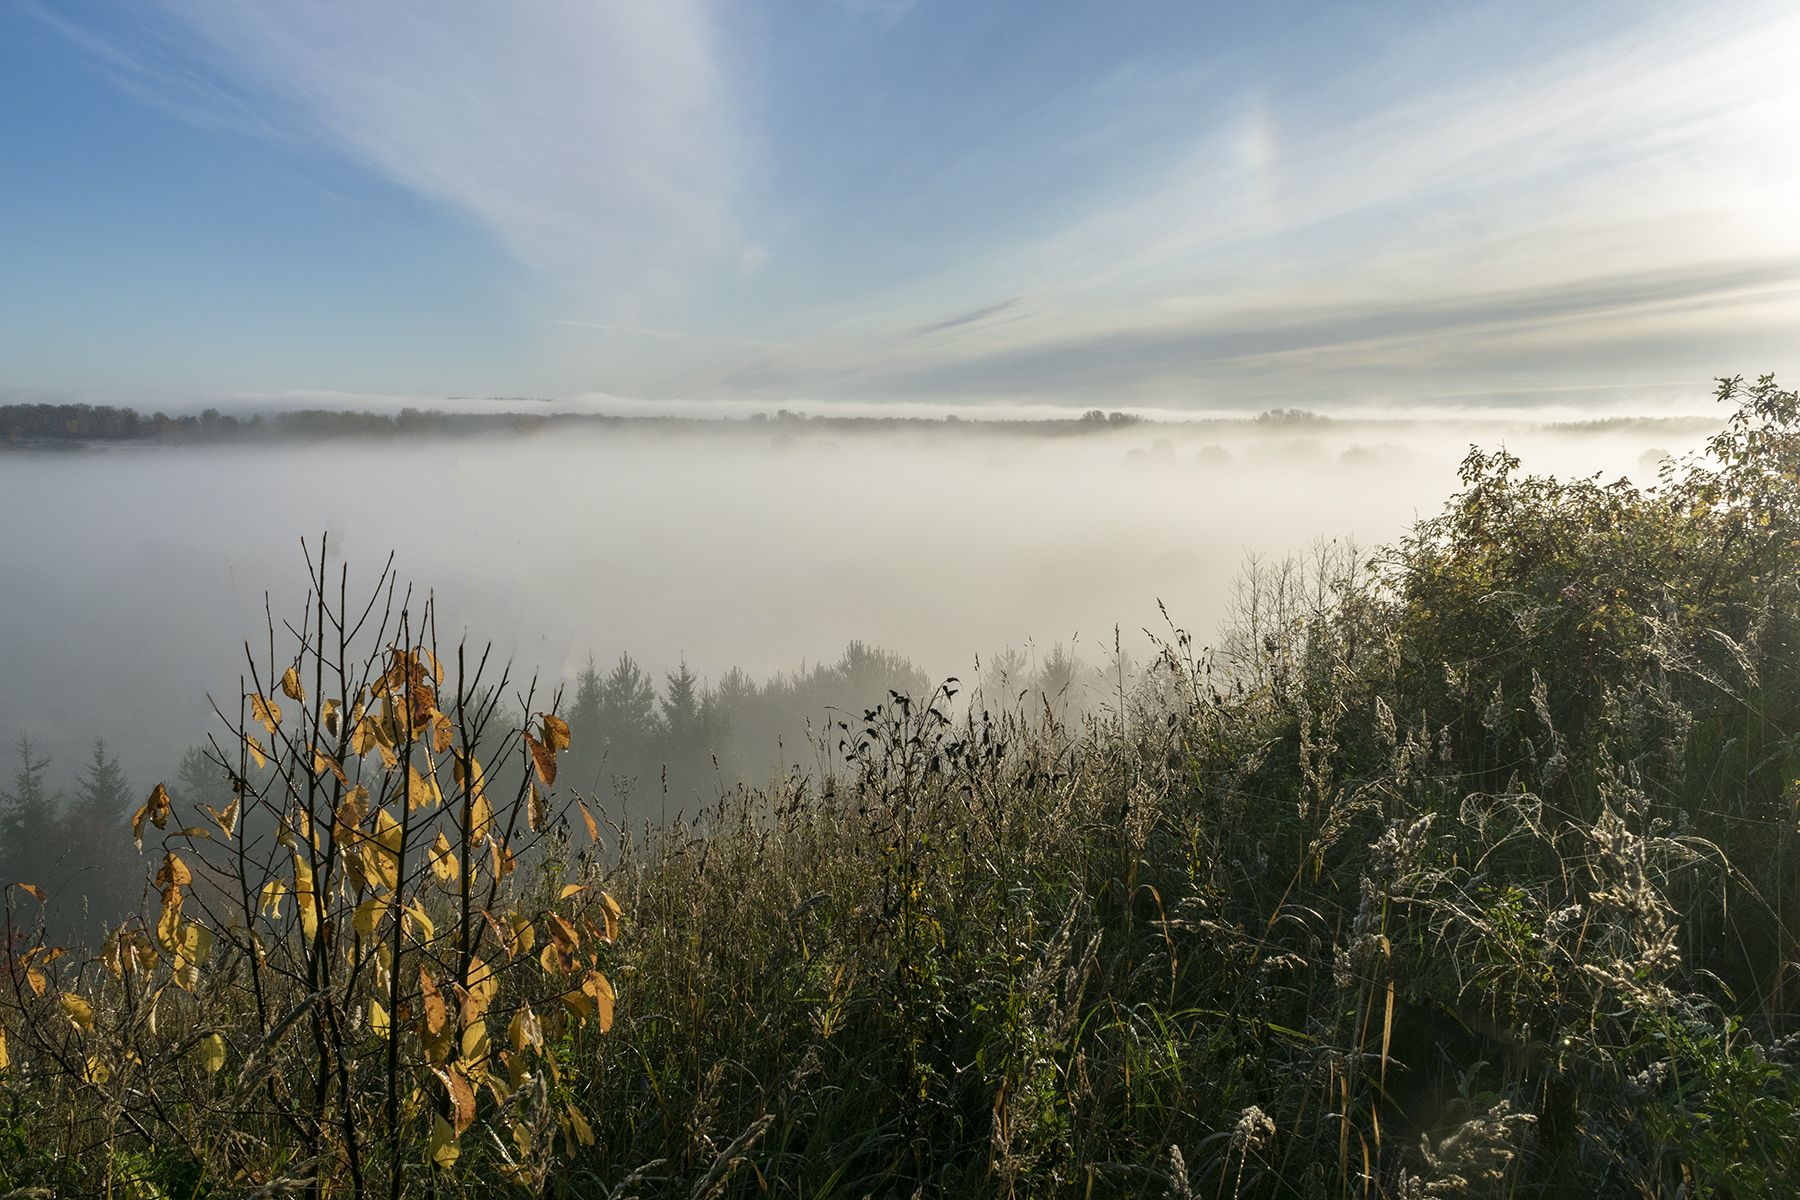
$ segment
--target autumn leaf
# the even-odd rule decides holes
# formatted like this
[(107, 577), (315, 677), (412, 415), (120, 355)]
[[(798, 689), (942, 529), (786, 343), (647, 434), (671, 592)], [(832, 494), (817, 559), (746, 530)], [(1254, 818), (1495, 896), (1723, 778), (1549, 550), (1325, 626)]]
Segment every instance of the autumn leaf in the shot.
[(301, 682), (299, 674), (295, 667), (290, 666), (281, 677), (280, 686), (283, 693), (296, 702), (304, 703), (306, 698), (305, 690)]
[(441, 830), (436, 840), (428, 851), (432, 871), (441, 882), (448, 883), (453, 882), (460, 872), (458, 859), (446, 835)]
[(488, 839), (494, 823), (494, 819), (491, 806), (485, 795), (478, 791), (470, 798), (468, 839), (475, 844), (480, 844)]
[(259, 770), (267, 765), (267, 757), (264, 748), (254, 735), (245, 733), (243, 739), (251, 757)]
[(252, 717), (261, 724), (271, 736), (275, 734), (283, 716), (282, 711), (279, 706), (259, 693), (252, 693), (249, 697)]
[(399, 881), (399, 861), (404, 831), (399, 822), (384, 808), (376, 814), (374, 838), (365, 848), (373, 874), (380, 885), (391, 891), (397, 890)]
[(235, 836), (235, 832), (240, 803), (238, 797), (234, 796), (232, 801), (222, 812), (210, 805), (205, 806), (206, 810), (213, 821), (228, 838)]
[(433, 1067), (433, 1072), (445, 1086), (451, 1110), (451, 1119), (455, 1133), (459, 1136), (473, 1124), (475, 1113), (475, 1094), (466, 1076), (457, 1066)]
[(172, 808), (171, 798), (163, 783), (158, 783), (145, 803), (136, 810), (131, 820), (132, 833), (138, 849), (142, 850), (142, 833), (146, 819), (160, 829), (165, 828)]
[(40, 905), (45, 903), (45, 894), (41, 888), (34, 884), (22, 882), (12, 884), (37, 900)]
[(599, 841), (599, 833), (596, 821), (584, 803), (578, 800), (577, 804), (580, 809), (586, 828), (591, 840), (596, 843)]
[(319, 926), (319, 911), (312, 870), (296, 850), (293, 856), (295, 879), (293, 890), (304, 936), (310, 941), (316, 938)]
[(368, 1008), (370, 1029), (375, 1035), (385, 1039), (391, 1035), (391, 1020), (388, 1012), (378, 999), (370, 998)]
[(595, 1144), (596, 1138), (590, 1125), (575, 1104), (571, 1103), (566, 1107), (573, 1138), (580, 1146), (591, 1146)]
[(174, 983), (191, 993), (198, 986), (200, 965), (209, 955), (213, 946), (213, 937), (210, 931), (196, 924), (189, 923), (182, 929), (171, 975)]
[(154, 880), (156, 886), (163, 889), (185, 887), (192, 883), (192, 871), (181, 858), (172, 852), (166, 852), (163, 862)]
[(349, 786), (349, 781), (340, 763), (332, 756), (316, 745), (313, 749), (313, 774), (317, 776), (334, 775), (345, 787)]
[(544, 734), (544, 740), (552, 752), (559, 753), (568, 749), (571, 744), (570, 727), (564, 719), (554, 714), (541, 714)]
[(58, 1004), (65, 1016), (82, 1032), (92, 1032), (94, 1028), (94, 1015), (92, 1005), (85, 999), (73, 993), (65, 992), (58, 995)]
[(611, 943), (616, 941), (620, 931), (622, 910), (618, 903), (610, 894), (602, 891), (599, 898), (604, 928), (604, 940)]
[(554, 753), (543, 743), (539, 741), (527, 731), (522, 736), (530, 754), (535, 770), (546, 788), (554, 786), (557, 773), (557, 763)]
[(179, 951), (182, 922), (181, 917), (183, 901), (179, 888), (167, 888), (163, 894), (163, 901), (155, 931), (157, 940), (168, 953), (173, 954)]
[(432, 1160), (438, 1167), (447, 1170), (454, 1166), (460, 1155), (456, 1131), (442, 1115), (435, 1115), (429, 1146), (429, 1152)]
[(499, 976), (483, 959), (474, 956), (471, 960), (466, 982), (467, 996), (463, 1006), (463, 1025), (467, 1025), (482, 1018), (499, 992)]
[(389, 901), (383, 898), (372, 898), (359, 903), (353, 912), (352, 927), (355, 933), (366, 939), (373, 939), (382, 919), (389, 907)]
[(195, 1050), (204, 1071), (209, 1074), (215, 1074), (224, 1067), (226, 1056), (226, 1048), (224, 1040), (221, 1035), (215, 1032), (202, 1039)]
[(406, 769), (405, 784), (406, 802), (409, 812), (428, 805), (435, 807), (443, 804), (443, 797), (434, 772), (429, 775), (423, 774), (415, 767), (409, 763)]
[(464, 1029), (461, 1038), (461, 1061), (466, 1064), (470, 1076), (477, 1078), (485, 1074), (491, 1047), (485, 1021), (477, 1020)]
[(616, 995), (613, 987), (604, 974), (596, 970), (590, 970), (584, 980), (581, 990), (595, 1001), (599, 1031), (603, 1033), (609, 1032), (613, 1024)]
[(441, 992), (428, 972), (421, 966), (420, 973), (424, 1027), (427, 1035), (433, 1037), (439, 1035), (444, 1029), (448, 1019), (448, 1009)]
[(521, 1007), (514, 1015), (508, 1029), (508, 1041), (515, 1053), (521, 1053), (528, 1048), (536, 1049), (542, 1046), (542, 1024), (528, 1003)]
[(544, 916), (544, 921), (547, 931), (556, 944), (571, 952), (580, 947), (580, 936), (568, 921), (555, 912), (547, 912)]

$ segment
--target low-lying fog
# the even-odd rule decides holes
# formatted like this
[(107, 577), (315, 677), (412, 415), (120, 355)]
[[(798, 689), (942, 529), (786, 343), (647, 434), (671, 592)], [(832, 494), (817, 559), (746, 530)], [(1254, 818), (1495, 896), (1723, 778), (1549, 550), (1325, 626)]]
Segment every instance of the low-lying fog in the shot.
[(0, 788), (12, 779), (11, 743), (28, 734), (53, 760), (51, 778), (66, 787), (103, 736), (137, 788), (170, 775), (183, 750), (210, 730), (206, 693), (234, 706), (243, 637), (261, 637), (265, 589), (279, 618), (298, 614), (306, 577), (299, 544), (325, 530), (358, 579), (370, 580), (391, 548), (402, 578), (437, 591), (442, 633), (464, 630), (557, 681), (571, 681), (592, 653), (603, 667), (628, 650), (659, 680), (681, 657), (710, 680), (736, 664), (758, 678), (837, 657), (852, 638), (903, 653), (931, 675), (962, 674), (1000, 648), (1069, 645), (1089, 664), (1109, 658), (1114, 623), (1140, 648), (1143, 626), (1158, 626), (1157, 600), (1204, 642), (1216, 628), (1247, 555), (1286, 556), (1321, 538), (1379, 544), (1439, 508), (1469, 443), (1505, 444), (1534, 469), (1647, 478), (1655, 450), (1682, 451), (1704, 437), (1694, 425), (1570, 432), (1502, 424), (1362, 423), (1276, 429), (1247, 423), (1143, 424), (1072, 436), (1008, 435), (962, 427), (873, 432), (802, 423), (664, 430), (630, 427), (477, 438), (125, 448), (0, 456), (0, 727)]

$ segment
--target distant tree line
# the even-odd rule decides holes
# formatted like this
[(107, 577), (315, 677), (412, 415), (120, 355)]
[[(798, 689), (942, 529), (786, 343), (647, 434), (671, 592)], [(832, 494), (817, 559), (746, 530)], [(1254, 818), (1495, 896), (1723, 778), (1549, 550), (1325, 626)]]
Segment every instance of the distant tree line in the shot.
[[(342, 410), (302, 409), (238, 417), (210, 407), (197, 414), (172, 416), (159, 410), (146, 416), (129, 407), (84, 404), (21, 403), (0, 406), (0, 446), (67, 445), (97, 442), (195, 443), (320, 438), (471, 435), (531, 432), (566, 426), (706, 430), (769, 431), (771, 426), (785, 430), (800, 426), (845, 433), (908, 429), (1047, 436), (1080, 435), (1129, 428), (1150, 420), (1135, 414), (1094, 409), (1070, 417), (1024, 420), (980, 418), (977, 414), (931, 417), (814, 416), (785, 409), (747, 413), (742, 419), (641, 416), (519, 411), (453, 412), (407, 407), (393, 413)], [(1210, 418), (1195, 424), (1251, 424), (1262, 427), (1314, 427), (1332, 423), (1329, 417), (1299, 409), (1275, 409), (1242, 418)]]
[[(604, 669), (591, 658), (562, 703), (575, 738), (562, 768), (564, 784), (595, 800), (597, 810), (626, 825), (695, 813), (740, 786), (757, 787), (797, 769), (812, 771), (835, 752), (837, 721), (852, 725), (893, 693), (922, 696), (937, 682), (903, 655), (853, 640), (837, 659), (759, 681), (736, 666), (709, 683), (682, 660), (659, 681), (626, 652)], [(52, 782), (52, 763), (29, 738), (19, 738), (10, 786), (0, 786), (0, 887), (23, 882), (57, 893), (55, 935), (69, 943), (89, 940), (142, 900), (146, 869), (132, 842), (126, 819), (156, 782), (166, 782), (182, 825), (204, 827), (207, 808), (223, 812), (232, 802), (228, 773), (205, 745), (189, 746), (170, 778), (130, 781), (101, 739), (81, 772), (61, 786)], [(1082, 697), (1099, 676), (1059, 644), (1040, 656), (1008, 648), (985, 663), (973, 695), (981, 705), (1066, 717), (1083, 706)]]

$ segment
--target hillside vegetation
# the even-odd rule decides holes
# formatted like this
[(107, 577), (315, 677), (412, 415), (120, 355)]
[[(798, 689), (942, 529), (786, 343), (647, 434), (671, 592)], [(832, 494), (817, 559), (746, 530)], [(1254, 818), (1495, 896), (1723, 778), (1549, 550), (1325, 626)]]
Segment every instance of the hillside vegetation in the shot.
[(1111, 709), (1071, 725), (1038, 695), (998, 706), (949, 684), (838, 714), (814, 771), (731, 792), (695, 821), (636, 830), (608, 826), (604, 800), (555, 786), (571, 738), (558, 699), (507, 678), (475, 648), (438, 647), (431, 607), (388, 587), (356, 601), (317, 554), (310, 609), (274, 623), (211, 750), (227, 807), (157, 790), (135, 818), (158, 901), (90, 956), (46, 944), (37, 889), (11, 887), (0, 1005), (0, 1190), (172, 1197), (237, 1195), (1522, 1197), (1781, 1196), (1800, 1178), (1800, 645), (1800, 398), (1767, 379), (1720, 384), (1732, 420), (1701, 457), (1668, 463), (1655, 485), (1530, 477), (1504, 452), (1471, 452), (1445, 511), (1367, 561), (1330, 553), (1244, 580), (1239, 615), (1212, 652), (1171, 626), (1159, 662), (1119, 683)]

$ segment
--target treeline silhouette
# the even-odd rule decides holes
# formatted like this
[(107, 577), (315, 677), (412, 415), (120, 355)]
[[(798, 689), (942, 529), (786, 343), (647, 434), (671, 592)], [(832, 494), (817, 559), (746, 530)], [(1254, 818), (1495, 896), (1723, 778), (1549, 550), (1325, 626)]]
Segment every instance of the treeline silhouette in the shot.
[[(741, 668), (730, 668), (716, 682), (701, 678), (683, 660), (659, 681), (627, 652), (603, 669), (591, 658), (563, 699), (575, 744), (563, 762), (562, 784), (593, 800), (595, 810), (624, 825), (658, 822), (705, 810), (729, 791), (765, 786), (778, 777), (829, 767), (837, 722), (853, 723), (894, 693), (918, 695), (932, 686), (927, 674), (901, 654), (853, 640), (838, 658), (758, 681)], [(127, 913), (138, 910), (147, 894), (146, 864), (133, 846), (125, 817), (143, 798), (147, 783), (128, 779), (102, 737), (79, 772), (63, 775), (28, 737), (18, 738), (10, 786), (0, 787), (0, 888), (27, 881), (59, 896), (51, 914), (51, 934), (64, 943), (91, 943)], [(993, 706), (1067, 718), (1082, 709), (1084, 685), (1104, 682), (1065, 647), (1056, 644), (1043, 654), (1007, 647), (984, 665), (982, 693)], [(187, 825), (202, 825), (207, 809), (224, 810), (231, 802), (229, 771), (214, 748), (198, 744), (188, 747), (168, 782)], [(500, 711), (495, 729), (516, 730), (519, 715)]]
[[(395, 437), (526, 433), (564, 427), (777, 430), (803, 426), (845, 432), (905, 429), (944, 429), (1053, 435), (1083, 434), (1136, 425), (1145, 418), (1117, 411), (1092, 410), (1066, 418), (988, 419), (948, 413), (945, 417), (812, 415), (785, 409), (752, 412), (739, 419), (504, 410), (489, 412), (451, 412), (407, 406), (394, 413), (349, 410), (301, 409), (236, 416), (210, 407), (197, 414), (172, 415), (159, 411), (144, 415), (131, 408), (91, 404), (21, 403), (0, 406), (0, 445), (65, 445), (124, 442), (177, 444), (354, 437)], [(1306, 413), (1311, 425), (1328, 424), (1330, 418)], [(1284, 410), (1281, 420), (1290, 424), (1298, 410)]]

